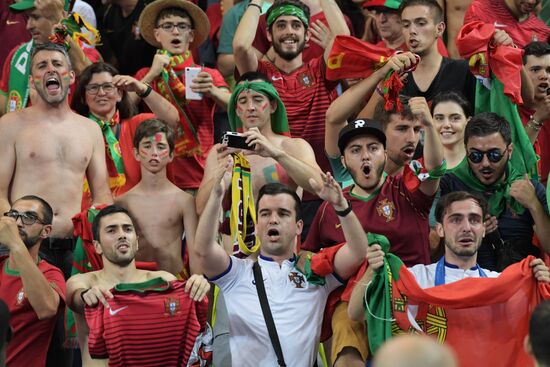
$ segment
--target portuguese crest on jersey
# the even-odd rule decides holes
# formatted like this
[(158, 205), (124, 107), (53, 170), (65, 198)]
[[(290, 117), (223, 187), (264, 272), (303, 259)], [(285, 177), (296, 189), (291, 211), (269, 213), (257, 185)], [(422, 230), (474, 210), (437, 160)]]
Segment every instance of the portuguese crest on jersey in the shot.
[(386, 198), (382, 200), (381, 200), (377, 203), (376, 210), (379, 216), (381, 216), (385, 217), (387, 223), (395, 219), (394, 213), (395, 209), (395, 207), (394, 203)]
[(19, 292), (17, 293), (16, 300), (16, 304), (17, 306), (21, 306), (23, 303), (26, 297), (24, 290), (24, 288), (21, 288)]
[(165, 315), (169, 316), (173, 316), (177, 314), (180, 310), (181, 309), (180, 304), (180, 300), (175, 298), (169, 298), (164, 301), (165, 307)]
[(304, 286), (306, 282), (302, 274), (301, 274), (297, 272), (290, 272), (288, 276), (290, 281), (292, 282), (295, 288), (304, 288)]

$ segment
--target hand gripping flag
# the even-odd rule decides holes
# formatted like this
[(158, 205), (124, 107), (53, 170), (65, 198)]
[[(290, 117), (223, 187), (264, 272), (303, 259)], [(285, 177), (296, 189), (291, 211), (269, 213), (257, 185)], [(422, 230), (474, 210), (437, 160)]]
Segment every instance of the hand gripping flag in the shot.
[(523, 50), (517, 48), (513, 46), (496, 46), (492, 40), (495, 30), (494, 25), (475, 21), (464, 25), (458, 35), (456, 43), (460, 56), (470, 61), (470, 69), (477, 79), (475, 112), (493, 112), (498, 114), (509, 122), (512, 132), (512, 141), (514, 145), (514, 153), (511, 158), (512, 165), (521, 174), (527, 173), (530, 177), (538, 179), (537, 162), (537, 157), (525, 131), (518, 112), (517, 105), (523, 103), (521, 96), (521, 74)]

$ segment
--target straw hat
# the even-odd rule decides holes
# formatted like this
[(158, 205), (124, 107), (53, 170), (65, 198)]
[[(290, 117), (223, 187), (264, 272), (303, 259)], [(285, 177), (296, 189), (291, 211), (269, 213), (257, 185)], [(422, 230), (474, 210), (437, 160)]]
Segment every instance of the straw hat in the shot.
[(155, 39), (154, 32), (158, 15), (162, 10), (169, 8), (179, 8), (185, 10), (192, 19), (194, 28), (194, 40), (189, 45), (189, 50), (199, 46), (205, 41), (209, 34), (210, 28), (210, 24), (206, 14), (202, 10), (202, 9), (190, 2), (185, 0), (156, 0), (145, 7), (140, 16), (138, 24), (142, 37), (150, 44), (157, 48), (162, 48), (162, 45)]

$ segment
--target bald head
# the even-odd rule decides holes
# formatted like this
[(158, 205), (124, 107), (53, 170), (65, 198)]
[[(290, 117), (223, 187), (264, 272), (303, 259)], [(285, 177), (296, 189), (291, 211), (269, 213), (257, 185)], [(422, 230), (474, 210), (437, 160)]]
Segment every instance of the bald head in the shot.
[(378, 367), (458, 367), (452, 352), (449, 348), (438, 343), (433, 339), (427, 336), (413, 335), (409, 334), (393, 338), (384, 344), (375, 355), (373, 366)]

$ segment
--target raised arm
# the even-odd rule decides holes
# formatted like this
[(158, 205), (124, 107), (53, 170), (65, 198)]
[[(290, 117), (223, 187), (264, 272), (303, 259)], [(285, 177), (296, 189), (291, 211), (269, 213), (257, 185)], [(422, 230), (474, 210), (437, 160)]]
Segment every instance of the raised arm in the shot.
[(90, 125), (89, 130), (93, 140), (93, 152), (86, 171), (86, 175), (88, 180), (93, 201), (94, 204), (113, 204), (113, 198), (108, 185), (108, 176), (106, 164), (104, 141), (101, 132), (97, 124), (90, 123), (89, 120), (85, 122)]
[(373, 278), (375, 271), (383, 266), (384, 262), (384, 254), (379, 244), (375, 244), (367, 247), (366, 259), (368, 266), (364, 274), (359, 281), (355, 284), (348, 306), (348, 314), (351, 319), (357, 321), (364, 321), (364, 313), (365, 309), (364, 304), (364, 297), (367, 286)]
[(346, 200), (342, 193), (342, 189), (334, 179), (331, 174), (327, 172), (327, 174), (322, 174), (323, 186), (320, 185), (311, 178), (310, 183), (319, 197), (332, 205), (338, 215), (347, 244), (340, 248), (335, 256), (333, 267), (335, 271), (342, 279), (346, 279), (356, 273), (365, 256), (368, 244), (366, 235), (359, 221), (350, 206), (350, 202)]
[(216, 171), (215, 181), (214, 181), (210, 196), (203, 211), (198, 223), (193, 250), (196, 256), (198, 268), (202, 270), (207, 277), (213, 277), (219, 275), (229, 267), (230, 259), (223, 247), (218, 244), (216, 240), (218, 235), (219, 223), (219, 216), (222, 206), (222, 199), (231, 179), (231, 162), (228, 158), (225, 162), (221, 162)]
[(128, 93), (134, 94), (134, 100), (139, 102), (139, 95), (144, 95), (143, 100), (156, 117), (166, 122), (172, 129), (176, 130), (179, 125), (179, 115), (177, 109), (167, 100), (154, 90), (151, 90), (147, 95), (147, 92), (151, 87), (140, 81), (130, 76), (122, 75), (117, 75), (113, 77), (113, 84)]
[[(21, 239), (16, 221), (12, 218), (4, 216), (0, 218), (0, 243), (6, 245), (10, 251), (9, 267), (18, 271), (25, 291), (25, 294), (38, 318), (41, 320), (53, 317), (57, 314), (60, 300), (60, 296), (52, 287), (49, 281), (40, 270), (25, 245)], [(43, 231), (51, 231), (51, 226), (45, 226)], [(62, 280), (62, 273), (58, 275)]]
[(252, 44), (254, 40), (256, 32), (251, 30), (256, 30), (258, 25), (261, 10), (262, 0), (252, 0), (246, 9), (237, 27), (233, 41), (233, 51), (235, 63), (237, 69), (241, 75), (249, 71), (256, 71), (258, 67), (258, 58)]
[[(429, 171), (441, 166), (444, 160), (443, 147), (435, 127), (434, 128), (432, 117), (427, 102), (424, 97), (414, 97), (409, 100), (409, 105), (413, 114), (423, 125), (425, 134), (424, 155), (424, 162), (425, 168)], [(422, 181), (419, 188), (425, 195), (432, 196), (436, 194), (439, 184), (439, 179), (428, 178), (428, 180)]]
[(332, 35), (332, 39), (328, 43), (327, 47), (325, 48), (324, 57), (325, 62), (327, 62), (334, 39), (338, 35), (350, 35), (350, 31), (346, 23), (344, 16), (337, 3), (333, 0), (320, 0), (320, 4), (324, 14), (326, 18)]

